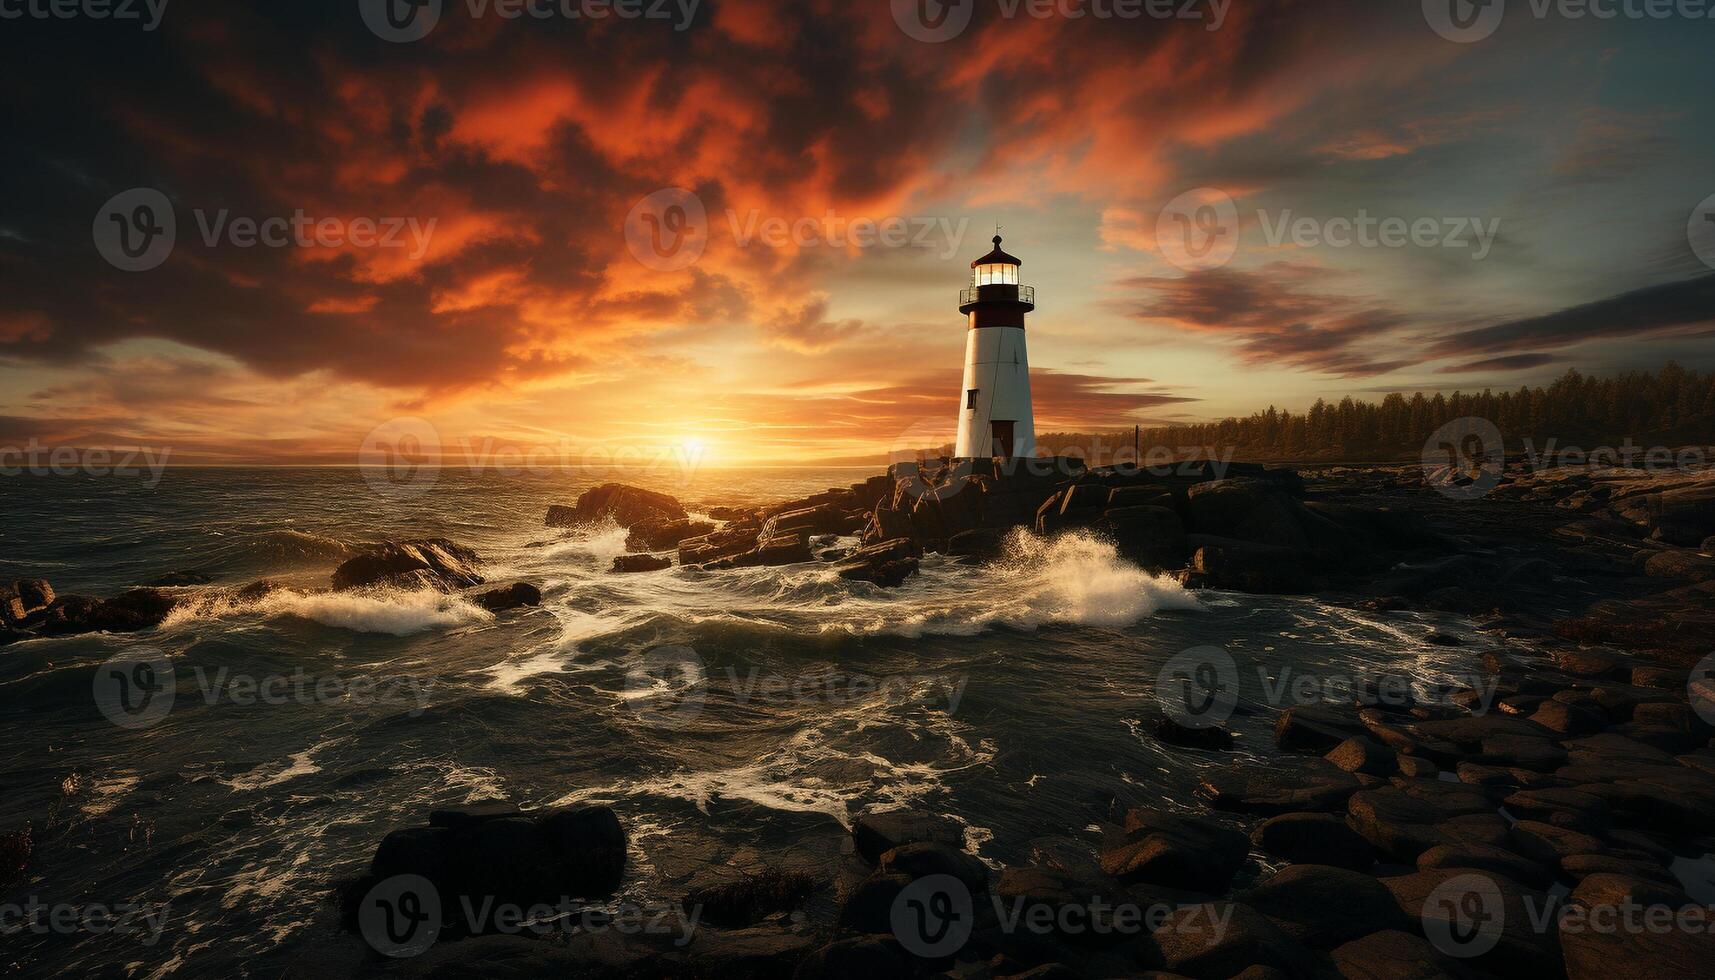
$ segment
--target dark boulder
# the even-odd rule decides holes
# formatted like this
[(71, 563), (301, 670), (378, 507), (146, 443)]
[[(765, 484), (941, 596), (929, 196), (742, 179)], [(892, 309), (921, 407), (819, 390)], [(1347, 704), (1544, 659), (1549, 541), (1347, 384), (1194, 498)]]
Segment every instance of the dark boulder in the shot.
[(1210, 588), (1265, 594), (1293, 594), (1313, 591), (1317, 586), (1317, 567), (1306, 554), (1291, 548), (1201, 534), (1187, 535), (1187, 547), (1193, 552), (1189, 567)]
[(716, 530), (712, 522), (685, 519), (641, 522), (630, 527), (625, 544), (627, 550), (633, 552), (651, 552), (677, 548), (686, 538), (694, 538), (709, 534)]
[(1370, 844), (1336, 815), (1322, 813), (1287, 813), (1268, 819), (1253, 832), (1252, 839), (1256, 846), (1266, 853), (1296, 863), (1327, 865), (1361, 871), (1368, 869), (1374, 862), (1374, 851)]
[(879, 859), (880, 871), (902, 874), (913, 880), (936, 875), (948, 875), (959, 880), (974, 893), (986, 890), (989, 873), (987, 866), (977, 857), (944, 843), (927, 841), (905, 844), (884, 852)]
[(908, 539), (892, 539), (863, 547), (832, 565), (836, 574), (843, 579), (868, 582), (885, 587), (899, 586), (908, 576), (917, 573), (919, 566), (919, 551), (915, 543)]
[(1436, 949), (1420, 935), (1402, 930), (1384, 930), (1343, 944), (1332, 951), (1331, 955), (1336, 973), (1347, 980), (1468, 980), (1472, 975), (1459, 962)]
[(520, 582), (502, 588), (485, 591), (475, 596), (473, 600), (476, 604), (491, 612), (499, 612), (523, 607), (540, 605), (542, 597), (540, 590), (532, 584)]
[(764, 522), (759, 536), (765, 538), (792, 531), (813, 535), (831, 534), (842, 535), (858, 533), (863, 525), (863, 518), (850, 510), (833, 502), (780, 513), (770, 517)]
[[(1318, 974), (1315, 956), (1261, 913), (1237, 903), (1223, 902), (1182, 907), (1168, 914), (1137, 953), (1145, 966), (1160, 968), (1172, 974), (1204, 980), (1224, 980), (1256, 965), (1273, 968), (1293, 977), (1309, 978)], [(1225, 929), (1217, 925), (1222, 916), (1226, 917)]]
[(1320, 759), (1284, 760), (1265, 768), (1244, 764), (1208, 772), (1198, 784), (1195, 793), (1216, 809), (1269, 816), (1298, 811), (1329, 811), (1339, 809), (1360, 786), (1356, 777)]
[(896, 939), (889, 935), (873, 934), (838, 940), (812, 952), (800, 962), (793, 976), (795, 980), (871, 980), (875, 978), (902, 977), (911, 975), (913, 961)]
[(368, 547), (336, 568), (331, 576), (334, 589), (348, 589), (381, 585), (432, 584), (448, 589), (463, 588), (484, 583), (480, 573), (481, 559), (474, 551), (445, 539), (424, 539), (400, 542), (386, 542)]
[(677, 500), (668, 495), (624, 484), (609, 483), (591, 489), (580, 495), (575, 506), (554, 505), (549, 508), (546, 520), (547, 526), (572, 526), (610, 519), (621, 526), (629, 528), (639, 524), (685, 520), (688, 516)]
[(611, 568), (612, 573), (628, 573), (656, 571), (672, 567), (672, 559), (646, 554), (629, 554), (614, 557)]
[(940, 843), (957, 848), (963, 844), (963, 827), (953, 818), (912, 810), (892, 810), (861, 814), (854, 822), (851, 831), (857, 853), (872, 864), (878, 862), (884, 853), (906, 844), (924, 842)]
[(27, 579), (0, 585), (0, 623), (11, 626), (28, 625), (49, 607), (55, 600), (55, 593), (50, 583), (42, 579)]
[(1165, 506), (1136, 506), (1110, 507), (1094, 525), (1095, 529), (1113, 540), (1122, 556), (1146, 568), (1173, 569), (1184, 567), (1187, 559), (1187, 547), (1185, 530), (1178, 514)]
[(1133, 808), (1126, 813), (1124, 839), (1102, 851), (1101, 870), (1123, 882), (1137, 882), (1211, 892), (1223, 892), (1246, 859), (1250, 843), (1244, 833), (1207, 819), (1144, 808)]
[(737, 928), (756, 924), (769, 915), (797, 910), (808, 897), (825, 886), (805, 873), (777, 868), (770, 868), (754, 874), (693, 879), (681, 903), (688, 910), (700, 913), (701, 920), (726, 928)]
[(1367, 874), (1339, 867), (1295, 863), (1239, 897), (1247, 905), (1255, 909), (1296, 940), (1312, 948), (1327, 949), (1374, 932), (1407, 928), (1414, 924), (1406, 919), (1384, 885)]
[(738, 556), (750, 551), (756, 547), (758, 532), (757, 526), (740, 526), (720, 529), (700, 537), (683, 539), (678, 546), (679, 564), (687, 566), (704, 564)]
[(948, 556), (978, 560), (989, 560), (1000, 556), (1004, 553), (1009, 531), (1002, 528), (985, 527), (960, 532), (952, 536), (948, 541), (946, 552)]
[(160, 625), (182, 600), (178, 595), (155, 588), (140, 588), (129, 590), (102, 602), (89, 612), (86, 622), (92, 630), (114, 632), (132, 632), (150, 629)]

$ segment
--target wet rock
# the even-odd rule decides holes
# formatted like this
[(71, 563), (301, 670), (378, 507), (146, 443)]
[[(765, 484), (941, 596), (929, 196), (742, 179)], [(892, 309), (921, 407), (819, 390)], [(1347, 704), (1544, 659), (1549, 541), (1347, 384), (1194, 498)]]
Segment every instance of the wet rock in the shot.
[(88, 596), (66, 595), (57, 597), (47, 608), (35, 617), (36, 628), (42, 635), (66, 635), (93, 631), (98, 628), (90, 622), (94, 612), (101, 604), (100, 600)]
[(1276, 745), (1285, 751), (1326, 753), (1348, 739), (1365, 735), (1368, 730), (1352, 711), (1319, 705), (1289, 707), (1277, 717), (1274, 730)]
[(1374, 878), (1361, 872), (1330, 866), (1295, 863), (1241, 896), (1242, 901), (1268, 918), (1292, 938), (1311, 948), (1326, 949), (1373, 932), (1410, 926), (1386, 888)]
[(1213, 751), (1227, 751), (1232, 750), (1235, 736), (1231, 731), (1215, 726), (1204, 728), (1190, 728), (1167, 716), (1153, 718), (1150, 731), (1156, 740), (1167, 745)]
[(1522, 820), (1512, 825), (1510, 838), (1514, 847), (1519, 853), (1540, 864), (1558, 868), (1561, 858), (1571, 855), (1601, 853), (1606, 849), (1601, 841), (1595, 837), (1572, 829), (1532, 820)]
[(1473, 760), (1479, 763), (1504, 767), (1513, 767), (1545, 772), (1551, 771), (1564, 763), (1567, 756), (1565, 751), (1545, 737), (1498, 735), (1482, 739), (1480, 752)]
[(1607, 727), (1606, 720), (1596, 712), (1557, 700), (1550, 700), (1543, 703), (1531, 717), (1531, 721), (1556, 734), (1572, 737), (1598, 733)]
[(1210, 892), (1223, 892), (1246, 859), (1250, 844), (1245, 834), (1209, 820), (1145, 808), (1131, 808), (1126, 815), (1123, 841), (1102, 851), (1101, 870), (1122, 882), (1140, 882)]
[(781, 924), (767, 923), (740, 929), (699, 931), (687, 954), (670, 954), (671, 960), (684, 962), (686, 974), (721, 977), (790, 978), (797, 964), (814, 948), (816, 941), (811, 935)]
[(948, 556), (981, 560), (988, 560), (1003, 555), (1009, 531), (996, 528), (978, 528), (954, 534), (948, 541), (946, 552)]
[(801, 961), (793, 975), (794, 980), (871, 980), (887, 977), (904, 977), (911, 973), (912, 959), (892, 935), (866, 935), (836, 941), (813, 951)]
[(1326, 865), (1361, 871), (1369, 868), (1374, 862), (1374, 850), (1366, 840), (1350, 828), (1342, 818), (1330, 814), (1316, 813), (1287, 813), (1265, 820), (1252, 834), (1253, 843), (1265, 853), (1296, 863)]
[(672, 559), (646, 554), (629, 554), (614, 557), (610, 571), (614, 573), (630, 573), (655, 571), (672, 568)]
[(1187, 557), (1185, 530), (1178, 514), (1166, 506), (1109, 506), (1094, 526), (1098, 532), (1112, 539), (1122, 556), (1146, 568), (1159, 569), (1174, 569), (1184, 567)]
[(1585, 879), (1571, 895), (1571, 906), (1559, 921), (1559, 940), (1568, 980), (1607, 980), (1614, 977), (1707, 977), (1715, 957), (1715, 935), (1705, 926), (1693, 929), (1671, 926), (1664, 929), (1592, 927), (1603, 915), (1624, 922), (1623, 911), (1627, 904), (1676, 908), (1681, 898), (1651, 883), (1619, 876), (1598, 874)]
[(1668, 869), (1655, 862), (1606, 854), (1575, 854), (1562, 858), (1560, 865), (1565, 874), (1575, 879), (1581, 880), (1596, 875), (1617, 875), (1675, 888), (1679, 888), (1679, 882)]
[(574, 506), (553, 505), (549, 508), (546, 519), (547, 526), (573, 526), (611, 519), (620, 526), (629, 528), (639, 524), (686, 520), (687, 514), (677, 500), (668, 495), (624, 484), (608, 483), (582, 493)]
[(686, 910), (698, 914), (702, 921), (725, 928), (745, 927), (759, 923), (766, 916), (799, 908), (807, 898), (822, 888), (824, 884), (804, 873), (771, 867), (755, 874), (743, 874), (736, 877), (709, 875), (691, 882), (681, 903)]
[(1247, 765), (1209, 772), (1199, 783), (1195, 793), (1216, 809), (1235, 812), (1271, 815), (1300, 811), (1326, 811), (1338, 809), (1360, 786), (1354, 776), (1320, 759), (1287, 760), (1265, 769)]
[(43, 579), (29, 579), (0, 584), (0, 624), (19, 627), (29, 625), (55, 601), (55, 593), (50, 583)]
[(1546, 787), (1523, 789), (1506, 797), (1501, 803), (1509, 813), (1520, 819), (1550, 820), (1553, 815), (1560, 814), (1573, 818), (1571, 822), (1559, 821), (1569, 826), (1575, 825), (1591, 832), (1597, 832), (1606, 828), (1608, 822), (1607, 803), (1599, 797), (1570, 788)]
[(986, 865), (976, 857), (949, 845), (936, 842), (919, 842), (902, 845), (885, 852), (879, 858), (880, 871), (902, 874), (913, 880), (934, 875), (949, 875), (961, 881), (975, 894), (986, 890), (989, 873)]
[(387, 542), (369, 546), (337, 567), (332, 574), (333, 587), (340, 590), (381, 585), (397, 585), (410, 578), (425, 580), (451, 590), (482, 584), (484, 580), (479, 571), (481, 560), (475, 552), (445, 539), (423, 539), (400, 542)]
[(474, 597), (473, 602), (490, 612), (499, 612), (523, 607), (540, 605), (542, 597), (540, 590), (532, 584), (519, 582), (502, 588), (486, 591)]
[[(1400, 908), (1418, 929), (1428, 929), (1432, 923), (1441, 934), (1472, 938), (1494, 936), (1494, 948), (1468, 960), (1470, 966), (1499, 975), (1541, 976), (1545, 966), (1558, 962), (1558, 943), (1552, 932), (1545, 934), (1534, 929), (1532, 913), (1540, 916), (1548, 897), (1501, 875), (1481, 870), (1455, 869), (1420, 872), (1380, 879)], [(1466, 887), (1477, 884), (1476, 879), (1485, 879), (1500, 899), (1497, 914), (1474, 922), (1465, 910), (1480, 893)], [(1483, 931), (1471, 937), (1473, 927)]]
[(852, 837), (857, 852), (866, 862), (877, 863), (885, 852), (906, 844), (922, 842), (941, 843), (958, 849), (963, 843), (963, 827), (951, 817), (913, 810), (893, 810), (865, 813), (854, 819)]
[(685, 539), (701, 537), (716, 531), (716, 526), (710, 522), (685, 519), (642, 522), (632, 526), (625, 541), (627, 552), (653, 552), (677, 548)]
[(830, 534), (839, 535), (853, 534), (861, 531), (864, 522), (862, 517), (856, 516), (848, 509), (833, 502), (820, 505), (782, 512), (769, 517), (764, 523), (761, 530), (761, 537), (772, 537), (781, 533), (795, 531), (812, 535)]
[(1697, 583), (1715, 580), (1715, 559), (1689, 549), (1676, 549), (1659, 553), (1646, 560), (1644, 567), (1645, 573), (1651, 577), (1675, 579)]
[(738, 526), (729, 528), (724, 528), (700, 537), (683, 539), (679, 544), (678, 557), (681, 565), (688, 566), (707, 564), (741, 555), (754, 549), (757, 542), (757, 526)]
[(1492, 813), (1494, 808), (1482, 791), (1465, 785), (1441, 781), (1401, 780), (1399, 784), (1361, 791), (1352, 796), (1348, 804), (1348, 823), (1383, 855), (1403, 864), (1413, 864), (1421, 853), (1438, 844), (1451, 842), (1438, 825), (1459, 816)]
[(1385, 930), (1345, 943), (1330, 953), (1336, 970), (1345, 980), (1467, 980), (1471, 975), (1462, 965), (1434, 948), (1422, 936), (1399, 930)]
[(1280, 546), (1199, 534), (1187, 536), (1187, 547), (1193, 552), (1189, 566), (1208, 587), (1262, 594), (1298, 594), (1314, 590), (1317, 585), (1316, 576), (1309, 567), (1309, 559), (1304, 553)]
[(486, 800), (472, 803), (432, 809), (429, 815), (429, 827), (456, 830), (465, 829), (486, 820), (505, 818), (525, 818), (524, 814), (511, 802), (503, 800)]
[(1481, 844), (1464, 842), (1438, 845), (1423, 852), (1415, 863), (1420, 871), (1446, 870), (1463, 868), (1489, 871), (1534, 887), (1545, 887), (1552, 883), (1554, 876), (1551, 869), (1504, 848)]
[[(1273, 967), (1298, 978), (1315, 975), (1315, 957), (1304, 947), (1258, 911), (1236, 903), (1221, 902), (1208, 905), (1193, 905), (1170, 912), (1162, 926), (1152, 932), (1147, 943), (1140, 944), (1138, 955), (1143, 964), (1199, 980), (1224, 980), (1254, 965)], [(1228, 916), (1226, 928), (1218, 928), (1219, 916)]]
[(1346, 740), (1327, 753), (1324, 758), (1347, 772), (1375, 775), (1388, 775), (1397, 768), (1395, 755), (1393, 751), (1367, 738), (1355, 737)]
[(160, 625), (181, 600), (178, 595), (154, 588), (140, 588), (126, 591), (110, 599), (101, 602), (87, 612), (83, 625), (91, 630), (113, 632), (132, 632), (150, 629)]
[(839, 917), (842, 926), (855, 932), (866, 933), (882, 933), (891, 931), (891, 909), (901, 893), (913, 880), (905, 874), (875, 871), (857, 883), (845, 897), (841, 905)]
[(1574, 677), (1587, 678), (1617, 678), (1625, 675), (1626, 669), (1629, 665), (1627, 659), (1619, 655), (1601, 650), (1571, 649), (1555, 651), (1554, 657), (1557, 668), (1562, 672)]
[(1397, 763), (1401, 775), (1413, 778), (1433, 779), (1438, 776), (1440, 770), (1436, 764), (1427, 759), (1414, 756), (1398, 756)]
[(843, 579), (870, 582), (887, 588), (902, 584), (904, 579), (918, 571), (920, 551), (914, 542), (904, 539), (896, 539), (865, 546), (832, 566), (836, 574)]

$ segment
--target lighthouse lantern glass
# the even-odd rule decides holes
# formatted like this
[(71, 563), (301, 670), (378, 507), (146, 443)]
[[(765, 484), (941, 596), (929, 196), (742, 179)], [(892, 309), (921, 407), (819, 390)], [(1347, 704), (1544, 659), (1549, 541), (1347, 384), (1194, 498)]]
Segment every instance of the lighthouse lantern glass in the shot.
[(1019, 266), (1005, 263), (979, 264), (974, 270), (973, 285), (977, 286), (1002, 284), (1007, 285), (1019, 285)]

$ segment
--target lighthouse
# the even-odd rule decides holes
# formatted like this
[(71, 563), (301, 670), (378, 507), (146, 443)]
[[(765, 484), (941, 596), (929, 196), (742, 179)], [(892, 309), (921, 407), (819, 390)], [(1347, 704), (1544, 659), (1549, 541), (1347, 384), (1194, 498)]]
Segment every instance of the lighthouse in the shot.
[(994, 235), (992, 251), (972, 263), (972, 284), (961, 291), (959, 310), (969, 316), (955, 458), (1032, 457), (1035, 451), (1033, 414), (1024, 328), (1025, 315), (1034, 309), (1034, 288), (1020, 284), (1020, 260), (1001, 250), (1001, 236)]

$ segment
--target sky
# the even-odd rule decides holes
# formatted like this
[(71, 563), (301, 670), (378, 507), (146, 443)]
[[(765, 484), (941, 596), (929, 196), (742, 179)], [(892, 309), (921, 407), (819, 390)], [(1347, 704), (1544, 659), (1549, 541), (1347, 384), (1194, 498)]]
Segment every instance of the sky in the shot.
[(102, 0), (0, 0), (5, 132), (0, 237), (0, 446), (170, 446), (175, 461), (353, 463), (380, 433), (415, 432), (453, 453), (488, 446), (580, 457), (695, 449), (707, 464), (835, 460), (952, 438), (965, 339), (957, 296), (997, 227), (1038, 298), (1028, 329), (1038, 432), (1124, 429), (1398, 391), (1500, 388), (1546, 382), (1565, 372), (1715, 366), (1714, 20), (1693, 0), (1651, 18), (1638, 0), (1571, 5), (1546, 0), (1301, 2), (1285, 0), (900, 0), (869, 3), (657, 0), (342, 0), (266, 4), (127, 0), (108, 18)]

